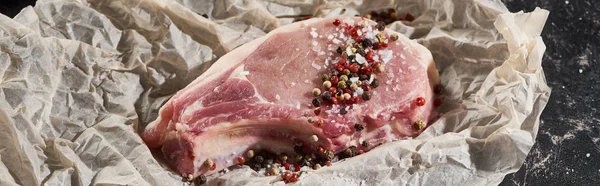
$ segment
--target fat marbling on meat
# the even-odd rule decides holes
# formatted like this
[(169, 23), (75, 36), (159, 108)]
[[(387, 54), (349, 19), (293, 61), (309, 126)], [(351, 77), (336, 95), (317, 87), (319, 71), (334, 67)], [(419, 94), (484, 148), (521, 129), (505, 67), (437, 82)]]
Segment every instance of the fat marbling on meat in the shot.
[[(374, 146), (365, 147), (360, 145), (363, 141), (377, 144), (414, 137), (425, 129), (415, 126), (416, 122), (423, 121), (425, 125), (433, 121), (433, 88), (439, 80), (431, 54), (424, 46), (399, 34), (397, 41), (389, 39), (395, 32), (388, 29), (377, 31), (375, 22), (361, 18), (339, 17), (335, 18), (316, 18), (283, 26), (262, 37), (241, 46), (222, 57), (197, 79), (174, 95), (160, 110), (158, 118), (149, 124), (140, 135), (150, 148), (160, 148), (171, 168), (183, 176), (192, 175), (210, 174), (236, 164), (236, 158), (249, 149), (262, 149), (277, 153), (294, 154), (294, 144), (303, 143), (303, 148), (314, 149), (320, 147), (338, 153), (351, 146), (367, 151)], [(388, 46), (372, 51), (373, 59), (384, 65), (384, 71), (375, 75), (380, 86), (373, 88), (370, 100), (354, 104), (325, 105), (319, 117), (314, 112), (312, 89), (322, 87), (321, 74), (332, 71), (331, 65), (339, 62), (338, 46), (344, 47), (353, 41), (345, 32), (343, 25), (359, 25), (366, 25), (359, 33), (363, 38), (377, 41), (376, 32), (386, 36), (385, 42)], [(414, 101), (420, 97), (425, 99), (425, 105), (419, 106)], [(204, 163), (209, 158), (216, 167), (207, 167)], [(356, 131), (355, 124), (363, 124), (364, 130)], [(331, 24), (336, 19), (341, 20), (342, 26)], [(313, 123), (320, 119), (324, 122), (320, 127)], [(347, 114), (340, 114), (341, 107), (347, 110)]]

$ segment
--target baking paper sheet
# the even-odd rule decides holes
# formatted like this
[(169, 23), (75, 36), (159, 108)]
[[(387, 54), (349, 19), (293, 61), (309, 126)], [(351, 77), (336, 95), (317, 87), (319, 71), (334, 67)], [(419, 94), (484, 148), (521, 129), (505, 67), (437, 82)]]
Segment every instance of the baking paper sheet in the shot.
[[(297, 185), (497, 185), (505, 175), (518, 170), (535, 140), (539, 125), (539, 117), (551, 94), (540, 65), (545, 46), (539, 35), (549, 13), (538, 8), (530, 13), (510, 13), (499, 0), (396, 0), (367, 1), (231, 0), (174, 1), (160, 0), (41, 0), (33, 7), (27, 7), (13, 19), (0, 15), (0, 140), (0, 185), (183, 185), (181, 177), (168, 170), (158, 155), (153, 155), (136, 133), (156, 117), (158, 108), (172, 95), (197, 77), (221, 56), (236, 47), (263, 35), (279, 26), (291, 23), (295, 15), (335, 16), (344, 7), (348, 16), (382, 8), (396, 8), (401, 15), (408, 11), (417, 18), (412, 22), (395, 22), (388, 27), (419, 41), (432, 51), (442, 81), (444, 105), (438, 109), (441, 118), (417, 138), (385, 144), (363, 155), (303, 175)], [(212, 176), (208, 185), (251, 185), (284, 184), (276, 177), (263, 177), (245, 167), (232, 170), (216, 178)]]

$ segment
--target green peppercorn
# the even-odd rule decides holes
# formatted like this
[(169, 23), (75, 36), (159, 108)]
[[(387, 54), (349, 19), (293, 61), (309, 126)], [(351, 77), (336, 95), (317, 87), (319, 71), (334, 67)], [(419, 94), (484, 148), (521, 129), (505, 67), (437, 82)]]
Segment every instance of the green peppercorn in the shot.
[(351, 72), (349, 71), (351, 70), (345, 69), (344, 69), (342, 73), (343, 74), (347, 76), (348, 74), (349, 76)]
[(376, 38), (377, 38), (379, 42), (384, 42), (384, 39), (382, 34), (381, 33), (377, 33), (379, 34), (376, 34)]
[(366, 141), (363, 141), (361, 145), (365, 147), (369, 147), (369, 145), (370, 145), (368, 141), (364, 140)]
[(394, 33), (394, 34), (391, 35), (390, 38), (392, 41), (395, 41), (399, 39), (399, 36), (398, 35)]
[(339, 77), (339, 81), (348, 81), (348, 79), (347, 75), (342, 75)]
[(346, 82), (344, 81), (339, 81), (337, 87), (339, 88), (343, 88), (341, 89), (346, 88)]
[(296, 154), (295, 161), (296, 162), (300, 162), (303, 158), (303, 156), (299, 154), (297, 156)]
[(325, 74), (322, 74), (321, 79), (322, 77), (322, 81), (328, 81), (329, 79), (329, 75)]
[(420, 120), (416, 121), (413, 125), (413, 127), (417, 130), (421, 130), (425, 128), (425, 124), (424, 121)]

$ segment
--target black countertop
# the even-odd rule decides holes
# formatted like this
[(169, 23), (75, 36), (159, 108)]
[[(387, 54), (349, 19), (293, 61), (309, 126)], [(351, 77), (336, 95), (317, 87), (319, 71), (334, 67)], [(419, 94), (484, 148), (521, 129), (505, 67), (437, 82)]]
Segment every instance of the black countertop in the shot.
[[(508, 175), (500, 185), (600, 185), (600, 68), (596, 67), (600, 64), (600, 1), (594, 0), (502, 0), (512, 12), (523, 10), (530, 13), (535, 7), (541, 7), (550, 11), (550, 15), (543, 31), (542, 36), (547, 48), (542, 64), (549, 85), (553, 90), (547, 106), (541, 117), (541, 122), (536, 142), (529, 154), (526, 161), (518, 172)], [(24, 7), (28, 5), (33, 5), (35, 1), (27, 0), (5, 2), (0, 7), (0, 13), (13, 17)]]
[(543, 39), (547, 47), (542, 64), (549, 85), (553, 89), (547, 106), (541, 116), (541, 122), (536, 141), (525, 162), (517, 173), (506, 176), (501, 185), (600, 185), (600, 67), (600, 5), (600, 1), (596, 0), (503, 0), (512, 12), (523, 10), (527, 12), (539, 7), (549, 10), (550, 14), (542, 34)]

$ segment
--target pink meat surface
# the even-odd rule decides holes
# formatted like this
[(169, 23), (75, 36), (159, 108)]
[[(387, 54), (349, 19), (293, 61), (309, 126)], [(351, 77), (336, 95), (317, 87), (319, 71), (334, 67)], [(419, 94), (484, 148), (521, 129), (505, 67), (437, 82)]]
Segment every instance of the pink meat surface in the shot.
[[(417, 136), (422, 130), (415, 129), (414, 122), (421, 120), (427, 123), (432, 122), (433, 96), (432, 87), (438, 83), (438, 74), (429, 51), (424, 47), (400, 34), (397, 41), (388, 40), (388, 47), (373, 52), (376, 60), (385, 64), (385, 71), (376, 75), (380, 85), (372, 91), (372, 99), (351, 105), (346, 115), (339, 114), (339, 106), (324, 106), (320, 117), (324, 122), (321, 127), (309, 122), (308, 118), (317, 119), (313, 111), (311, 90), (322, 85), (321, 74), (331, 71), (331, 63), (335, 63), (336, 48), (350, 42), (340, 27), (332, 24), (334, 17), (298, 22), (278, 28), (265, 36), (248, 43), (232, 51), (217, 61), (211, 68), (174, 96), (161, 108), (157, 119), (148, 125), (141, 135), (143, 139), (150, 148), (160, 148), (172, 169), (184, 176), (190, 175), (210, 174), (236, 164), (236, 158), (249, 149), (264, 149), (276, 153), (294, 153), (294, 144), (303, 143), (305, 148), (315, 149), (320, 146), (337, 153), (351, 146), (366, 150), (373, 147), (361, 147), (361, 142), (366, 140), (371, 144), (378, 144)], [(338, 17), (344, 24), (360, 23), (375, 26), (375, 22), (361, 18)], [(212, 170), (202, 164), (207, 158), (215, 161), (216, 169)], [(425, 98), (426, 104), (418, 107), (414, 101), (419, 97)], [(354, 127), (358, 123), (363, 124), (365, 129), (357, 132)], [(387, 36), (395, 32), (387, 29), (380, 32)], [(318, 142), (311, 141), (312, 134), (318, 137)], [(366, 38), (375, 36), (364, 33)]]

